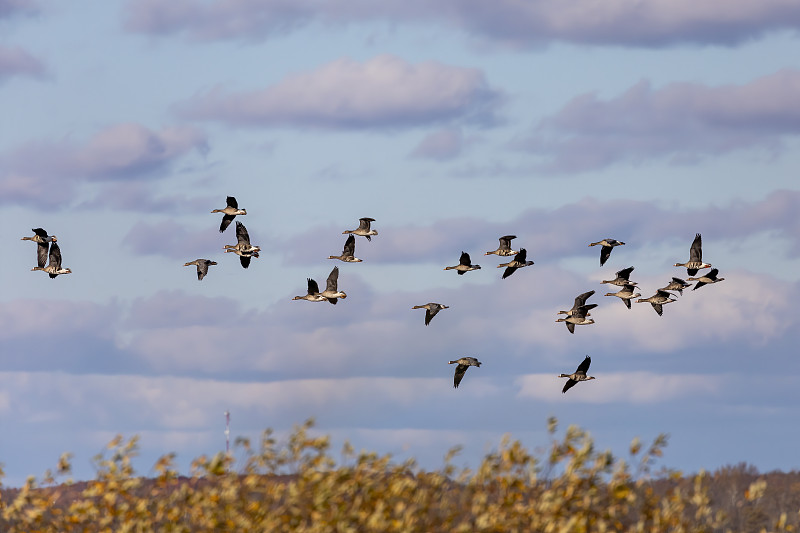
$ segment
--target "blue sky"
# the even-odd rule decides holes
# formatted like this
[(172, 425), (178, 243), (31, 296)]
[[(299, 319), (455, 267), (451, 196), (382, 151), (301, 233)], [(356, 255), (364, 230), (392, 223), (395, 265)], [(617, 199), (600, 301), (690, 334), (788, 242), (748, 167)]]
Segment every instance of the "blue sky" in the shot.
[[(3, 287), (0, 303), (0, 454), (10, 485), (53, 466), (62, 451), (74, 452), (76, 478), (92, 477), (91, 459), (115, 434), (142, 436), (140, 469), (145, 475), (159, 454), (177, 451), (180, 464), (224, 448), (224, 410), (231, 410), (232, 434), (253, 437), (269, 426), (282, 435), (310, 415), (320, 430), (365, 449), (417, 457), (425, 467), (438, 467), (448, 446), (464, 445), (460, 461), (472, 466), (508, 432), (532, 448), (545, 445), (547, 416), (590, 430), (600, 447), (623, 453), (632, 438), (671, 434), (664, 464), (689, 471), (747, 461), (765, 470), (798, 468), (798, 321), (793, 302), (800, 296), (800, 99), (800, 7), (794, 2), (591, 2), (587, 1), (482, 2), (217, 0), (72, 2), (0, 0), (0, 197)], [(686, 271), (671, 266), (685, 260), (696, 232), (703, 234), (704, 256), (727, 281), (683, 294), (658, 317), (647, 304), (627, 310), (601, 281), (630, 265), (644, 297)], [(293, 301), (311, 277), (323, 284), (346, 237), (363, 215), (376, 218), (373, 242), (357, 237), (358, 264), (340, 264), (340, 286), (349, 296), (336, 306)], [(218, 215), (227, 195), (237, 196), (252, 241), (264, 250), (247, 271), (221, 247), (235, 242), (233, 227), (220, 236)], [(18, 240), (39, 225), (58, 237), (64, 264), (74, 272), (53, 280), (35, 271), (35, 245)], [(482, 255), (508, 233), (536, 264), (501, 282), (497, 257)], [(570, 333), (554, 319), (580, 293), (594, 289), (595, 323)], [(571, 372), (588, 353), (596, 379), (561, 394), (560, 372)], [(454, 391), (450, 361), (463, 355), (482, 360)], [(606, 236), (624, 241), (602, 268), (590, 243)], [(461, 276), (443, 270), (465, 250), (484, 269)], [(201, 283), (184, 263), (200, 256), (220, 262)], [(431, 301), (449, 305), (425, 328), (424, 313), (410, 308)]]

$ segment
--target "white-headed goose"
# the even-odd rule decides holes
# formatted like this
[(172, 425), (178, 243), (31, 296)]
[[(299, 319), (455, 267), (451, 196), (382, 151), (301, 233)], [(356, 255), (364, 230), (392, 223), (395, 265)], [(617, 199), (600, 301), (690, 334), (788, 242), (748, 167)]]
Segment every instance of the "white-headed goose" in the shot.
[(506, 278), (513, 274), (518, 268), (521, 268), (535, 264), (533, 261), (526, 260), (526, 249), (521, 248), (512, 261), (503, 264), (499, 264), (497, 268), (507, 267), (502, 276), (502, 280)]
[(597, 306), (597, 304), (587, 304), (572, 310), (572, 314), (564, 318), (557, 319), (556, 322), (565, 322), (566, 326), (570, 333), (574, 334), (575, 325), (587, 325), (595, 323), (593, 319), (588, 319), (589, 311), (590, 310)]
[(196, 265), (197, 275), (198, 280), (202, 280), (206, 276), (208, 272), (208, 267), (212, 265), (217, 265), (217, 262), (206, 259), (197, 259), (190, 262), (185, 263), (184, 266)]
[(370, 229), (370, 224), (376, 220), (368, 217), (363, 217), (359, 219), (359, 227), (354, 230), (347, 230), (343, 231), (343, 234), (352, 234), (366, 237), (368, 241), (371, 241), (371, 236), (378, 235), (378, 231)]
[(598, 245), (602, 246), (600, 256), (600, 263), (602, 267), (609, 257), (614, 246), (618, 246), (625, 245), (625, 243), (614, 239), (607, 238), (597, 242), (590, 243), (589, 246), (590, 247)]
[(634, 269), (634, 267), (632, 266), (616, 272), (616, 278), (613, 280), (605, 280), (601, 283), (607, 284), (611, 284), (619, 286), (630, 285), (637, 285), (637, 283), (629, 280), (629, 276)]
[(454, 388), (458, 388), (460, 383), (464, 376), (467, 370), (471, 366), (480, 367), (481, 363), (476, 358), (472, 357), (463, 357), (453, 361), (449, 361), (449, 364), (457, 364), (455, 371), (454, 378)]
[(579, 365), (574, 373), (570, 374), (560, 374), (559, 378), (569, 378), (562, 389), (562, 393), (566, 393), (569, 389), (581, 381), (585, 381), (595, 379), (595, 376), (586, 376), (592, 359), (587, 355), (583, 361)]
[(668, 292), (661, 290), (657, 290), (656, 294), (648, 298), (644, 299), (638, 299), (636, 303), (650, 303), (659, 316), (663, 315), (663, 310), (662, 306), (665, 304), (677, 301), (677, 300), (671, 298), (672, 295)]
[(685, 263), (675, 263), (675, 267), (686, 267), (688, 276), (694, 276), (699, 269), (710, 268), (712, 265), (702, 261), (702, 243), (701, 234), (697, 233), (690, 248), (690, 260)]
[(460, 258), (460, 261), (458, 265), (445, 267), (444, 270), (448, 270), (455, 269), (459, 275), (463, 275), (465, 272), (480, 269), (480, 265), (472, 265), (470, 257), (468, 253), (462, 251)]
[(511, 249), (511, 241), (517, 237), (514, 235), (507, 235), (499, 238), (499, 247), (495, 250), (486, 252), (485, 255), (490, 255), (494, 254), (500, 256), (508, 256), (515, 255), (519, 252)]
[(696, 278), (692, 277), (686, 279), (689, 281), (696, 281), (696, 283), (692, 290), (695, 290), (703, 286), (703, 285), (716, 283), (724, 280), (726, 278), (718, 278), (718, 269), (713, 268), (706, 274)]
[(291, 300), (305, 300), (313, 302), (320, 302), (328, 300), (320, 294), (318, 285), (316, 281), (311, 278), (307, 278), (307, 294), (300, 296), (296, 296)]
[(668, 285), (662, 288), (658, 289), (664, 291), (676, 291), (682, 295), (682, 290), (691, 286), (691, 284), (678, 277), (672, 277), (672, 279)]
[(48, 260), (49, 243), (58, 241), (55, 235), (48, 235), (46, 231), (42, 228), (33, 228), (34, 235), (31, 237), (24, 237), (20, 240), (29, 240), (37, 243), (37, 267), (44, 267)]
[[(569, 311), (560, 310), (557, 314), (565, 314), (571, 316), (578, 310), (585, 305), (588, 298), (592, 296), (596, 291), (592, 290), (581, 294), (574, 298), (574, 303), (572, 307)], [(590, 316), (587, 311), (586, 316)]]
[(424, 305), (417, 305), (411, 308), (414, 309), (419, 309), (423, 308), (426, 309), (425, 320), (425, 325), (428, 326), (432, 319), (440, 310), (449, 308), (450, 307), (439, 303), (428, 303)]
[(234, 219), (236, 215), (246, 215), (247, 213), (245, 209), (239, 209), (237, 199), (231, 195), (226, 198), (226, 207), (223, 209), (215, 209), (210, 213), (223, 213), (223, 217), (220, 226), (219, 232), (224, 232)]
[(631, 299), (636, 298), (642, 295), (639, 293), (635, 293), (635, 285), (627, 284), (622, 287), (622, 289), (615, 293), (606, 293), (605, 296), (615, 296), (620, 298), (628, 309), (631, 309)]
[(234, 253), (240, 257), (240, 261), (243, 268), (248, 268), (252, 257), (259, 258), (260, 247), (251, 245), (249, 235), (247, 229), (241, 222), (237, 221), (236, 224), (237, 245), (225, 245), (224, 248), (226, 253), (230, 252)]
[(351, 233), (347, 238), (343, 248), (342, 254), (339, 256), (329, 256), (329, 259), (337, 259), (346, 262), (362, 262), (362, 260), (354, 256), (355, 248), (355, 237)]
[(327, 299), (330, 303), (335, 305), (338, 298), (344, 299), (347, 297), (346, 293), (338, 290), (338, 279), (339, 271), (338, 266), (335, 266), (330, 273), (327, 279), (326, 286), (326, 290), (320, 293), (321, 296)]
[(62, 268), (62, 258), (59, 246), (56, 242), (52, 242), (49, 248), (49, 264), (44, 267), (34, 267), (30, 270), (34, 271), (39, 270), (47, 272), (51, 278), (55, 278), (59, 275), (73, 273), (69, 268)]

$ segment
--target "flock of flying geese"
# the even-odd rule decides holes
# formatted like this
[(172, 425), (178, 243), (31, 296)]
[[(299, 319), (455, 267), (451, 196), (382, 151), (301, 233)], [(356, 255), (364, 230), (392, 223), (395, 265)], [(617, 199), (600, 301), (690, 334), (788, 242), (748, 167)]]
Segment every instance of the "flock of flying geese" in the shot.
[[(676, 277), (650, 297), (637, 299), (636, 303), (650, 303), (660, 317), (663, 313), (663, 305), (677, 301), (673, 297), (675, 292), (683, 295), (683, 290), (692, 285), (686, 281), (696, 282), (692, 290), (725, 280), (718, 276), (718, 269), (713, 268), (706, 274), (694, 277), (699, 271), (713, 266), (702, 260), (702, 241), (699, 232), (691, 244), (689, 262), (675, 263), (674, 267), (686, 267), (688, 276), (687, 280)], [(50, 235), (42, 228), (34, 228), (34, 236), (21, 238), (37, 243), (37, 266), (31, 269), (47, 272), (51, 278), (73, 272), (68, 268), (63, 268), (61, 252), (55, 235)], [(327, 278), (325, 291), (320, 291), (317, 282), (308, 277), (306, 295), (296, 296), (292, 299), (315, 302), (327, 301), (332, 304), (347, 297), (345, 292), (338, 290), (339, 269), (336, 265)], [(535, 264), (527, 258), (525, 247), (517, 251), (512, 249), (511, 242), (517, 236), (507, 235), (499, 238), (499, 248), (484, 254), (505, 257), (515, 256), (511, 261), (499, 264), (496, 268), (505, 268), (501, 279), (509, 278), (516, 270)], [(596, 292), (592, 290), (577, 296), (571, 309), (566, 311), (558, 311), (567, 318), (558, 318), (555, 322), (564, 322), (570, 333), (574, 334), (575, 326), (593, 324), (590, 311), (598, 305), (585, 303)], [(362, 262), (355, 254), (355, 236), (363, 236), (369, 241), (379, 233), (370, 227), (374, 219), (363, 216), (357, 229), (343, 231), (347, 236), (341, 255), (328, 257), (345, 262)], [(252, 245), (246, 227), (238, 220), (236, 226), (237, 245), (224, 245), (225, 253), (234, 253), (239, 256), (242, 267), (248, 268), (252, 258), (259, 258), (260, 247)], [(636, 292), (636, 282), (629, 280), (634, 266), (617, 271), (615, 279), (601, 282), (621, 287), (618, 292), (605, 294), (620, 298), (627, 308), (631, 309), (631, 301), (642, 295)], [(237, 199), (228, 195), (225, 209), (215, 209), (211, 213), (222, 213), (223, 217), (219, 229), (219, 233), (224, 233), (237, 215), (247, 215), (247, 210), (239, 209)], [(592, 359), (587, 355), (572, 374), (559, 374), (559, 378), (568, 378), (563, 388), (563, 393), (579, 382), (596, 379), (587, 375)], [(469, 366), (480, 367), (481, 363), (476, 357), (462, 357), (448, 363), (457, 365), (454, 376), (454, 387), (458, 388)], [(473, 265), (469, 254), (462, 251), (458, 265), (444, 267), (444, 270), (456, 270), (458, 275), (481, 269), (480, 265)], [(601, 246), (600, 265), (604, 266), (614, 247), (626, 244), (614, 239), (607, 238), (588, 246)], [(424, 322), (427, 327), (440, 310), (450, 308), (440, 303), (431, 302), (423, 305), (416, 305), (412, 309), (426, 309)], [(197, 279), (201, 280), (207, 275), (209, 267), (218, 263), (207, 258), (187, 262), (184, 266), (196, 265)]]

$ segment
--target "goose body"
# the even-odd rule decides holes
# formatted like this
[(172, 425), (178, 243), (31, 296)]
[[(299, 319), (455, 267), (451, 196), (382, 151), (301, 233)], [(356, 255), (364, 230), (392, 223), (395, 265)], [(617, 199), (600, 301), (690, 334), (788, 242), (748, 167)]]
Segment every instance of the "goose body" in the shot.
[(320, 294), (318, 285), (316, 281), (311, 278), (307, 278), (307, 294), (300, 296), (296, 296), (291, 300), (305, 300), (315, 302), (320, 302), (328, 300)]
[(411, 308), (414, 309), (419, 309), (423, 308), (426, 309), (425, 320), (425, 325), (428, 326), (432, 319), (440, 310), (449, 308), (450, 307), (439, 303), (432, 303), (434, 302), (423, 305), (417, 305)]
[(472, 265), (470, 257), (468, 253), (462, 251), (460, 258), (460, 261), (458, 265), (445, 267), (444, 270), (456, 270), (459, 275), (463, 275), (465, 272), (480, 269), (480, 265)]
[(497, 268), (507, 267), (502, 276), (502, 280), (506, 278), (513, 274), (518, 268), (521, 268), (535, 264), (533, 261), (526, 260), (526, 249), (521, 248), (512, 261), (503, 264), (499, 264)]
[(359, 227), (354, 230), (347, 230), (343, 231), (343, 234), (350, 234), (362, 236), (366, 237), (368, 241), (371, 241), (371, 236), (379, 235), (376, 230), (372, 230), (370, 226), (375, 219), (367, 217), (363, 217), (359, 219)]
[(589, 247), (600, 245), (601, 246), (600, 263), (602, 267), (610, 256), (612, 249), (616, 246), (626, 245), (625, 243), (614, 239), (607, 238), (600, 241), (589, 244)]
[(326, 299), (332, 304), (336, 305), (338, 298), (344, 299), (347, 297), (346, 293), (338, 290), (338, 279), (339, 271), (338, 266), (335, 266), (330, 273), (327, 279), (326, 286), (326, 290), (320, 293), (320, 296)]
[(657, 289), (663, 291), (676, 291), (682, 295), (682, 290), (692, 285), (680, 278), (673, 277), (669, 284), (662, 288)]
[(662, 316), (663, 312), (662, 306), (665, 304), (677, 301), (677, 300), (671, 298), (671, 294), (667, 292), (662, 290), (658, 290), (654, 295), (648, 298), (644, 299), (638, 299), (636, 303), (650, 303), (659, 316)]
[(463, 357), (449, 362), (449, 364), (457, 364), (454, 376), (454, 388), (458, 388), (467, 370), (471, 366), (480, 367), (481, 363), (475, 357)]
[(592, 359), (587, 355), (583, 361), (579, 365), (574, 373), (570, 374), (560, 374), (559, 378), (569, 378), (562, 389), (562, 393), (566, 393), (569, 389), (581, 381), (596, 379), (594, 376), (588, 376), (587, 373)]
[(208, 267), (212, 265), (217, 265), (217, 262), (206, 259), (197, 259), (190, 262), (185, 263), (184, 266), (196, 265), (197, 275), (198, 281), (203, 279), (207, 275), (208, 271)]
[(572, 314), (567, 316), (566, 318), (558, 318), (555, 322), (565, 322), (566, 326), (570, 333), (574, 334), (574, 329), (576, 325), (587, 325), (595, 323), (593, 319), (587, 318), (590, 310), (597, 306), (597, 304), (588, 304), (579, 307), (576, 309), (572, 310)]
[(49, 247), (50, 243), (57, 242), (57, 237), (54, 235), (48, 235), (46, 231), (42, 228), (35, 228), (31, 230), (35, 234), (31, 237), (24, 237), (20, 240), (29, 240), (37, 243), (37, 267), (44, 267), (48, 261), (49, 253)]
[(59, 275), (72, 273), (71, 269), (62, 267), (62, 258), (59, 245), (55, 242), (52, 242), (49, 248), (49, 262), (47, 266), (43, 267), (38, 266), (31, 269), (33, 271), (40, 270), (48, 273), (51, 279), (55, 278)]
[(716, 283), (724, 280), (726, 278), (718, 278), (718, 269), (712, 269), (706, 274), (696, 278), (692, 277), (686, 279), (689, 281), (696, 281), (696, 283), (692, 290), (695, 290), (703, 286), (703, 285)]
[(685, 263), (675, 263), (674, 267), (686, 267), (688, 276), (694, 276), (698, 270), (711, 267), (712, 265), (702, 261), (702, 243), (701, 234), (697, 233), (690, 248), (690, 260)]
[(248, 268), (252, 257), (259, 258), (260, 247), (251, 245), (249, 235), (247, 229), (241, 222), (237, 221), (236, 224), (237, 245), (225, 245), (224, 248), (226, 253), (232, 252), (240, 257), (240, 262), (243, 268)]
[(632, 266), (616, 272), (616, 278), (612, 280), (605, 280), (601, 282), (605, 284), (610, 284), (619, 286), (630, 285), (637, 285), (637, 283), (629, 280), (630, 274), (635, 268)]
[(485, 255), (490, 255), (494, 254), (500, 256), (510, 256), (515, 255), (520, 252), (511, 249), (511, 241), (517, 237), (514, 235), (507, 235), (499, 238), (499, 247), (495, 250), (486, 252)]
[(605, 296), (615, 296), (620, 298), (628, 309), (631, 309), (631, 299), (636, 298), (642, 295), (639, 293), (635, 293), (635, 285), (627, 284), (622, 287), (618, 292), (614, 293), (606, 293)]
[(362, 259), (355, 257), (355, 239), (354, 235), (350, 234), (346, 240), (343, 249), (341, 256), (329, 256), (329, 259), (337, 259), (346, 262), (362, 262)]
[(245, 209), (239, 209), (237, 199), (231, 195), (226, 198), (226, 207), (223, 209), (216, 209), (210, 212), (213, 213), (223, 213), (223, 217), (220, 225), (219, 232), (221, 233), (225, 231), (237, 215), (246, 215), (247, 213)]

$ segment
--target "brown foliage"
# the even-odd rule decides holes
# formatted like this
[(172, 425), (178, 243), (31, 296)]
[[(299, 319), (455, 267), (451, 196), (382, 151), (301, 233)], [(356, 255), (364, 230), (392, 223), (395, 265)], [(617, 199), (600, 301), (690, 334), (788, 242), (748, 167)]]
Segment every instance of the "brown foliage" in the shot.
[(650, 469), (666, 444), (666, 437), (660, 435), (645, 451), (637, 440), (630, 446), (632, 466), (608, 452), (597, 452), (589, 435), (576, 427), (569, 427), (562, 439), (555, 438), (556, 421), (550, 420), (552, 442), (545, 458), (536, 457), (518, 442), (505, 437), (496, 452), (487, 455), (476, 470), (458, 469), (450, 463), (459, 450), (450, 450), (440, 471), (423, 471), (411, 460), (399, 464), (375, 453), (356, 453), (346, 443), (340, 465), (330, 457), (328, 436), (310, 437), (311, 420), (296, 428), (286, 444), (278, 448), (268, 429), (255, 451), (245, 439), (238, 442), (246, 462), (241, 472), (231, 472), (232, 458), (221, 454), (195, 459), (190, 478), (177, 476), (172, 455), (163, 456), (155, 465), (156, 476), (151, 479), (135, 478), (130, 459), (136, 454), (137, 439), (116, 438), (108, 445), (108, 454), (96, 457), (97, 475), (91, 482), (53, 485), (56, 476), (70, 473), (69, 455), (62, 456), (55, 474), (48, 471), (40, 482), (30, 477), (22, 488), (0, 492), (0, 530), (7, 532), (202, 532), (206, 531), (399, 532), (507, 532), (511, 531), (570, 532), (636, 531), (641, 532), (797, 531), (800, 488), (796, 474), (788, 484), (782, 474), (763, 475), (741, 466), (688, 477), (665, 470), (653, 479)]

